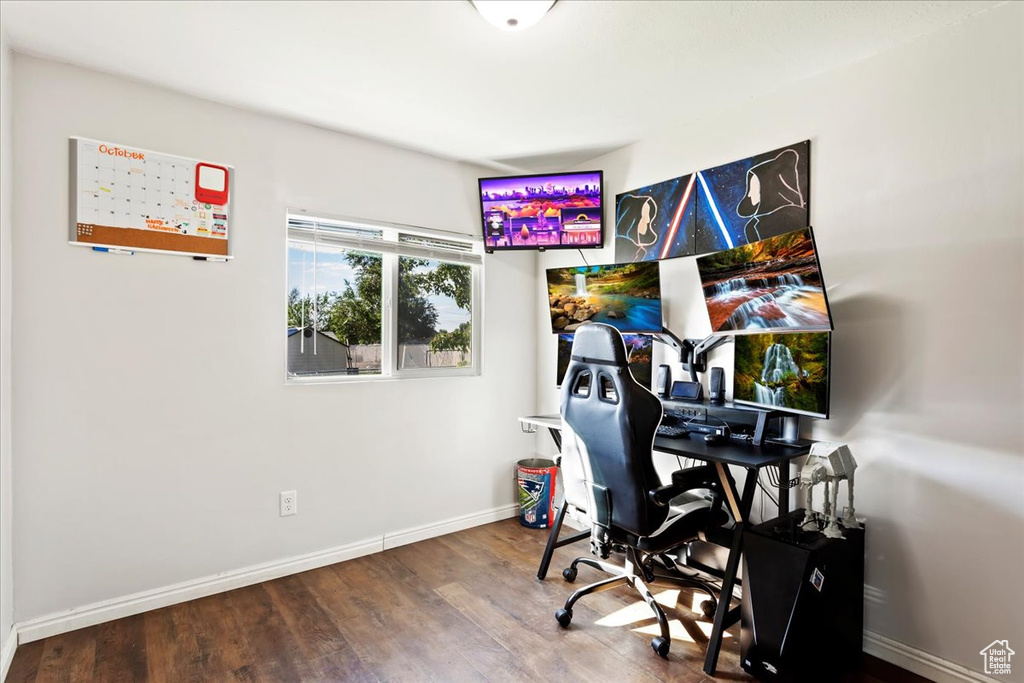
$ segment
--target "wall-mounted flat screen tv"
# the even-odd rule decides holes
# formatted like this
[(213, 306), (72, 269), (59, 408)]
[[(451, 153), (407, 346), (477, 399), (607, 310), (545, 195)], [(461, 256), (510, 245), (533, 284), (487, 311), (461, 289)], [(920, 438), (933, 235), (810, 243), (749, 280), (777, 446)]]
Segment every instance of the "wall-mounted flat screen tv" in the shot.
[[(637, 382), (650, 389), (652, 385), (652, 371), (653, 337), (649, 335), (639, 335), (627, 334), (622, 336), (625, 344), (629, 366), (632, 376)], [(574, 334), (558, 334), (557, 364), (557, 385), (561, 386), (571, 358), (571, 351)]]
[(735, 367), (733, 379), (733, 402), (826, 418), (829, 414), (830, 334), (826, 332), (814, 333), (769, 333), (738, 336), (735, 340)]
[(750, 333), (769, 329), (781, 331), (831, 331), (833, 327), (811, 228), (805, 228), (697, 258), (697, 264), (713, 332)]
[(519, 249), (598, 248), (603, 244), (603, 175), (600, 170), (543, 175), (485, 178), (479, 180), (484, 241), (487, 252)]
[(650, 261), (624, 264), (548, 269), (546, 273), (552, 332), (571, 332), (587, 321), (606, 323), (623, 332), (656, 334), (662, 332), (662, 316), (659, 261)]

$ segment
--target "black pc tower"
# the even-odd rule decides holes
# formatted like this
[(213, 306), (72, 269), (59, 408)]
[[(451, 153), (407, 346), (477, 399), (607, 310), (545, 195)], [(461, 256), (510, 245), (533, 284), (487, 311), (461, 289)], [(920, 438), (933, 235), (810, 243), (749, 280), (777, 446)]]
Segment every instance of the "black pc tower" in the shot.
[(865, 529), (843, 529), (844, 539), (829, 538), (818, 531), (800, 529), (805, 511), (801, 509), (748, 529), (744, 534), (743, 567), (744, 593), (741, 609), (741, 664), (744, 670), (762, 681), (790, 683), (823, 683), (840, 680), (845, 672), (859, 669), (862, 649)]

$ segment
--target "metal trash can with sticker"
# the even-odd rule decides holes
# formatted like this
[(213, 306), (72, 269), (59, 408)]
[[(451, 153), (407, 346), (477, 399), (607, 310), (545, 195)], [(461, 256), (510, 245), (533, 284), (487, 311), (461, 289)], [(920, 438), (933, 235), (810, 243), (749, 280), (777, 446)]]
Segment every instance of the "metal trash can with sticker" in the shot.
[(549, 528), (554, 518), (555, 487), (558, 469), (554, 461), (542, 458), (530, 458), (518, 461), (516, 470), (517, 488), (520, 511), (519, 521), (522, 526), (533, 528)]

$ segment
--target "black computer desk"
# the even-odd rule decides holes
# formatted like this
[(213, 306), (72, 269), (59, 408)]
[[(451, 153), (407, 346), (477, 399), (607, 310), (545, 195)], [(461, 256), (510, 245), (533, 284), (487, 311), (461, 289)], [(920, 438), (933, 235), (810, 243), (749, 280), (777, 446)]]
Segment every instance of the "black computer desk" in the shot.
[[(788, 464), (792, 459), (810, 454), (810, 445), (776, 445), (768, 443), (758, 447), (746, 442), (730, 440), (726, 443), (714, 446), (704, 443), (703, 435), (695, 434), (681, 438), (655, 437), (654, 450), (684, 457), (698, 459), (715, 465), (736, 523), (723, 579), (721, 597), (709, 640), (704, 667), (706, 674), (714, 675), (725, 630), (740, 619), (740, 607), (728, 609), (735, 584), (742, 551), (743, 530), (747, 527), (761, 467), (779, 467), (779, 511), (782, 516), (789, 512), (789, 483)], [(743, 468), (746, 472), (742, 493), (738, 493), (726, 467), (731, 465)]]
[[(656, 436), (653, 450), (676, 456), (701, 460), (715, 465), (736, 524), (723, 578), (722, 595), (709, 639), (704, 668), (707, 674), (714, 676), (725, 630), (740, 619), (740, 607), (728, 608), (735, 584), (742, 551), (743, 530), (747, 527), (761, 467), (775, 467), (779, 468), (779, 511), (781, 516), (789, 512), (788, 464), (793, 459), (810, 454), (810, 441), (797, 445), (778, 445), (769, 443), (759, 446), (730, 439), (727, 443), (713, 446), (704, 442), (703, 435), (694, 433), (680, 438)], [(589, 532), (583, 532), (564, 539), (558, 539), (566, 508), (563, 503), (552, 527), (538, 573), (539, 580), (545, 577), (554, 548), (589, 537)], [(557, 446), (561, 449), (561, 418), (557, 415), (519, 417), (525, 429), (541, 426), (547, 428)], [(738, 492), (727, 468), (728, 464), (746, 470), (742, 493)]]

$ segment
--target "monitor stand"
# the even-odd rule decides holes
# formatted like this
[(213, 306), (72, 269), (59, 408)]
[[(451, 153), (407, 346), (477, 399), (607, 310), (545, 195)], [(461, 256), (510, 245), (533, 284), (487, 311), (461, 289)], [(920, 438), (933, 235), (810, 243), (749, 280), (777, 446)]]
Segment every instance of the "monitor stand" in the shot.
[(800, 443), (800, 435), (799, 416), (775, 410), (763, 410), (755, 408), (749, 408), (758, 414), (753, 440), (753, 444), (761, 447), (764, 443), (769, 420), (775, 418), (779, 419), (781, 424), (780, 436), (772, 439), (773, 442), (787, 443), (796, 445)]
[(782, 436), (781, 440), (789, 442), (796, 443), (800, 441), (800, 420), (799, 416), (790, 414), (782, 418)]

